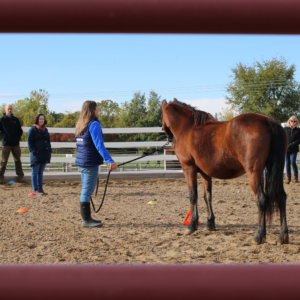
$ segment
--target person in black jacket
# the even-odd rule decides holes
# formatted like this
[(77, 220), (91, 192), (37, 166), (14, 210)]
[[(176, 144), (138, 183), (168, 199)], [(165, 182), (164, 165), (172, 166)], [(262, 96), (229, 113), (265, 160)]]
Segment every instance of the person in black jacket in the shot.
[(30, 160), (30, 164), (32, 168), (32, 186), (34, 191), (37, 196), (47, 195), (43, 189), (43, 173), (45, 169), (47, 163), (50, 163), (51, 155), (52, 149), (51, 151), (50, 137), (48, 131), (46, 127), (47, 121), (44, 114), (38, 114), (34, 120), (34, 126), (29, 129), (28, 136), (28, 148), (31, 153)]
[(291, 180), (291, 170), (290, 165), (292, 164), (293, 169), (294, 173), (294, 182), (298, 182), (298, 170), (296, 162), (297, 156), (298, 150), (299, 152), (300, 134), (300, 129), (298, 128), (299, 124), (298, 119), (294, 116), (292, 116), (288, 121), (287, 127), (284, 128), (287, 134), (288, 138), (288, 147), (286, 157), (286, 167), (287, 179), (286, 183), (289, 184)]
[(6, 171), (6, 167), (9, 157), (11, 151), (15, 161), (16, 173), (18, 177), (18, 181), (22, 183), (24, 182), (23, 180), (24, 174), (22, 169), (20, 144), (19, 144), (23, 131), (20, 124), (19, 119), (13, 115), (13, 109), (12, 105), (6, 105), (5, 109), (5, 113), (3, 115), (0, 120), (0, 129), (2, 137), (2, 153), (1, 157), (0, 178), (0, 184), (3, 184), (5, 169)]

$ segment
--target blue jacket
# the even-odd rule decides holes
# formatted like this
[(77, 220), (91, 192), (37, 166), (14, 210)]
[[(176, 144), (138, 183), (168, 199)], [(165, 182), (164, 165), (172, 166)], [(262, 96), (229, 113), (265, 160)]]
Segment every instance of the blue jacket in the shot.
[(103, 158), (108, 164), (114, 162), (109, 154), (105, 148), (103, 138), (101, 126), (97, 118), (90, 122), (81, 136), (76, 135), (77, 156), (76, 157), (75, 164), (82, 167), (94, 166), (98, 166), (103, 164)]
[(50, 163), (52, 148), (51, 150), (50, 137), (47, 128), (45, 128), (45, 131), (39, 130), (34, 126), (32, 127), (31, 127), (28, 133), (28, 146), (30, 153), (31, 151), (30, 160), (30, 165), (32, 166), (37, 164), (41, 164)]

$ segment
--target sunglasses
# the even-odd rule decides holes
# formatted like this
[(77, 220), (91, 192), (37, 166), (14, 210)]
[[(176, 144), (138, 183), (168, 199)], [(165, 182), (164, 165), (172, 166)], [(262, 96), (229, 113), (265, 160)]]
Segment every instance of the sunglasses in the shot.
[(289, 121), (292, 122), (296, 122), (298, 121), (292, 120)]

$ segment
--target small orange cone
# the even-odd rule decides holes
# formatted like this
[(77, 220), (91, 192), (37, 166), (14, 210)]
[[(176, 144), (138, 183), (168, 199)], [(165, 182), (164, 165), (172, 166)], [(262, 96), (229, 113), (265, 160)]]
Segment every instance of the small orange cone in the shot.
[[(183, 223), (183, 225), (189, 225), (190, 223), (191, 214), (191, 210), (190, 210), (186, 217), (186, 218)], [(200, 224), (200, 221), (198, 221), (198, 224)]]
[(24, 212), (28, 212), (28, 210), (23, 208), (20, 209), (16, 212), (20, 213)]

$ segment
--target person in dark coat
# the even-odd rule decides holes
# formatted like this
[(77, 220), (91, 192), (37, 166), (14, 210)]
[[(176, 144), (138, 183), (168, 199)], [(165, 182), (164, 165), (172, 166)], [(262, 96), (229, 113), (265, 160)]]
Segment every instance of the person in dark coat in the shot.
[(75, 133), (77, 150), (77, 154), (75, 164), (79, 166), (79, 170), (81, 174), (82, 188), (80, 199), (80, 208), (82, 220), (82, 227), (101, 227), (102, 225), (101, 220), (95, 220), (91, 218), (90, 203), (90, 198), (94, 191), (97, 182), (99, 165), (103, 164), (104, 159), (110, 166), (110, 170), (113, 170), (117, 168), (117, 164), (113, 160), (106, 149), (104, 144), (101, 126), (100, 122), (98, 120), (99, 110), (95, 101), (86, 101), (83, 105), (79, 119), (77, 123)]
[(5, 109), (5, 113), (3, 115), (0, 120), (0, 128), (2, 139), (2, 152), (1, 156), (0, 179), (0, 184), (3, 184), (4, 179), (4, 175), (6, 167), (9, 157), (11, 151), (15, 161), (16, 173), (18, 177), (18, 181), (22, 183), (24, 182), (23, 180), (24, 174), (22, 169), (20, 144), (19, 144), (23, 131), (20, 124), (19, 119), (13, 115), (13, 109), (12, 105), (6, 105)]
[(44, 114), (38, 114), (34, 120), (34, 126), (29, 129), (28, 136), (28, 148), (31, 153), (30, 158), (30, 164), (32, 168), (32, 186), (35, 194), (39, 196), (48, 194), (43, 191), (43, 173), (45, 169), (47, 163), (50, 163), (52, 148), (51, 150), (50, 137), (48, 131), (46, 127), (47, 121)]
[(287, 179), (286, 183), (289, 184), (291, 180), (291, 164), (292, 164), (294, 175), (294, 182), (298, 182), (298, 170), (296, 161), (297, 157), (297, 154), (299, 150), (300, 138), (300, 129), (298, 128), (299, 124), (298, 119), (294, 116), (292, 116), (288, 121), (287, 127), (284, 128), (287, 134), (288, 138), (288, 147), (286, 157), (286, 167)]

